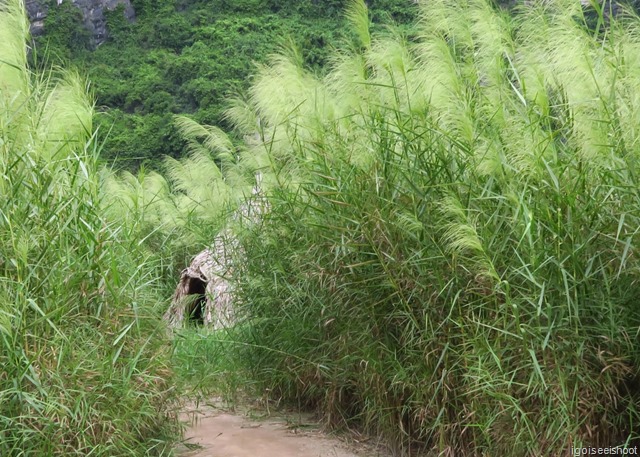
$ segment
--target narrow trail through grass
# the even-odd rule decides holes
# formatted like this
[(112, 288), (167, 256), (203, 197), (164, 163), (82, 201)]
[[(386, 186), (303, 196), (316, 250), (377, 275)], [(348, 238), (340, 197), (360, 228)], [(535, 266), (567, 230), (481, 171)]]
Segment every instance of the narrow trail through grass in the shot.
[(247, 348), (238, 342), (245, 328), (238, 327), (217, 331), (200, 328), (185, 329), (174, 335), (173, 363), (178, 381), (178, 388), (187, 400), (179, 417), (186, 428), (183, 441), (176, 450), (177, 457), (242, 457), (247, 456), (276, 457), (390, 457), (390, 453), (376, 447), (375, 440), (354, 434), (330, 435), (324, 432), (322, 425), (314, 415), (299, 408), (285, 407), (267, 390), (263, 392), (250, 382), (240, 353)]
[(324, 433), (317, 422), (308, 414), (257, 414), (250, 410), (244, 412), (240, 409), (226, 410), (214, 404), (190, 405), (185, 409), (182, 419), (189, 424), (185, 434), (185, 440), (177, 452), (178, 457), (251, 457), (255, 456), (268, 457), (386, 457), (390, 455), (367, 444), (353, 440), (349, 443)]

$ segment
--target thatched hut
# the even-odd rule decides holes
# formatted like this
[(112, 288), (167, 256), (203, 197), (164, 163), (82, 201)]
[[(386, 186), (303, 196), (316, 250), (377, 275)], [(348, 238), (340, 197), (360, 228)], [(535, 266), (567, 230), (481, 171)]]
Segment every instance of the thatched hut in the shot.
[[(237, 239), (229, 229), (224, 229), (215, 239), (210, 248), (204, 250), (195, 256), (188, 267), (183, 270), (174, 294), (172, 302), (164, 317), (171, 328), (181, 327), (189, 321), (218, 329), (234, 324), (235, 319), (233, 293), (229, 279), (233, 271), (234, 254), (236, 261), (242, 258)], [(252, 197), (243, 203), (237, 210), (233, 216), (233, 220), (237, 223), (258, 223), (261, 217), (268, 209), (268, 202), (259, 194), (261, 175), (257, 174), (256, 179), (257, 183), (252, 192)]]
[(180, 327), (188, 322), (192, 322), (216, 328), (228, 327), (234, 321), (231, 288), (228, 278), (232, 267), (231, 257), (227, 249), (230, 245), (229, 234), (225, 232), (216, 238), (211, 248), (204, 250), (195, 256), (188, 267), (183, 270), (174, 294), (172, 302), (164, 317), (172, 328)]

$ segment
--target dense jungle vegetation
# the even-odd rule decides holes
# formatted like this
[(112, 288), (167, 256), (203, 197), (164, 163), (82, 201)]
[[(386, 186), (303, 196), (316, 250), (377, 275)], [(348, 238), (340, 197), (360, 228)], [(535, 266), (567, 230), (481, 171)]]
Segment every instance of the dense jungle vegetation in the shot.
[[(303, 50), (304, 63), (320, 74), (326, 65), (331, 49), (348, 31), (343, 20), (344, 0), (301, 1), (261, 0), (222, 1), (218, 0), (133, 0), (137, 18), (133, 24), (126, 21), (120, 8), (107, 13), (110, 39), (96, 49), (91, 50), (91, 38), (83, 27), (79, 11), (68, 2), (52, 8), (45, 24), (45, 34), (36, 40), (39, 49), (47, 49), (50, 55), (69, 60), (88, 74), (97, 100), (96, 124), (104, 131), (110, 131), (102, 152), (103, 157), (118, 161), (120, 167), (132, 169), (143, 163), (150, 166), (164, 155), (178, 157), (185, 154), (185, 142), (171, 121), (174, 114), (187, 113), (200, 122), (228, 127), (223, 115), (226, 97), (246, 91), (255, 72), (255, 62), (262, 62), (286, 40), (293, 39)], [(409, 1), (377, 0), (373, 2), (375, 19), (410, 23), (417, 13)]]
[[(640, 20), (631, 8), (585, 7), (575, 0), (533, 3), (506, 9), (485, 0), (432, 0), (365, 5), (362, 0), (289, 4), (272, 1), (238, 2), (232, 7), (211, 3), (137, 4), (139, 21), (133, 26), (111, 16), (112, 40), (93, 51), (75, 45), (87, 36), (65, 32), (64, 8), (49, 30), (49, 48), (87, 71), (103, 114), (96, 115), (85, 80), (72, 71), (53, 68), (27, 54), (28, 26), (19, 0), (0, 0), (0, 364), (0, 455), (169, 455), (180, 433), (175, 410), (180, 394), (222, 394), (231, 400), (243, 392), (318, 411), (329, 428), (359, 430), (382, 439), (397, 456), (564, 456), (581, 447), (616, 447), (620, 454), (640, 444), (640, 148)], [(225, 330), (183, 329), (169, 338), (161, 319), (180, 269), (224, 228), (234, 235), (229, 246), (238, 325)], [(233, 211), (248, 200), (264, 209), (260, 217), (242, 217)], [(116, 121), (111, 138), (103, 144), (100, 130)], [(124, 157), (124, 171), (102, 161)], [(131, 159), (151, 165), (132, 172)], [(291, 41), (274, 38), (290, 31)]]

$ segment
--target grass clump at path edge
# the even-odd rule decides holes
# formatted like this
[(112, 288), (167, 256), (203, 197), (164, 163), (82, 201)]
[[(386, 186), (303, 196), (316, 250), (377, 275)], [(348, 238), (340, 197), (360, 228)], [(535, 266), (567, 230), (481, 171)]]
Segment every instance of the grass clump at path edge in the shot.
[(288, 49), (259, 70), (247, 100), (236, 101), (229, 113), (244, 134), (253, 134), (243, 155), (261, 167), (270, 209), (259, 223), (236, 227), (246, 261), (235, 271), (236, 291), (251, 322), (250, 352), (244, 356), (254, 379), (278, 396), (319, 409), (330, 425), (362, 428), (385, 437), (402, 456), (433, 448), (441, 455), (557, 456), (581, 446), (631, 446), (640, 438), (638, 271), (640, 188), (636, 138), (640, 125), (637, 95), (640, 91), (640, 22), (636, 16), (612, 18), (599, 30), (588, 29), (580, 2), (566, 1), (528, 5), (511, 17), (482, 0), (458, 1), (439, 0), (420, 3), (421, 19), (413, 36), (394, 31), (370, 36), (362, 2), (349, 13), (361, 41), (334, 53), (332, 70), (322, 79), (304, 70), (296, 49)]
[(92, 455), (96, 456), (167, 455), (179, 431), (176, 418), (171, 411), (173, 397), (168, 347), (158, 315), (154, 260), (141, 247), (140, 240), (130, 237), (121, 221), (106, 218), (103, 213), (108, 203), (103, 198), (96, 164), (98, 153), (91, 124), (92, 109), (83, 80), (64, 70), (35, 74), (27, 68), (26, 42), (29, 27), (21, 1), (5, 0), (0, 2), (0, 208), (0, 420), (0, 456)]

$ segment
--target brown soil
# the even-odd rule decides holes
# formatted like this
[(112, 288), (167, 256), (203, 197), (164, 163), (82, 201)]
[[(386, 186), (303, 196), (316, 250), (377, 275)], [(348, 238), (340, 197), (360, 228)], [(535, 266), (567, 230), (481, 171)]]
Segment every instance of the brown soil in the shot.
[(224, 411), (213, 405), (186, 408), (183, 418), (187, 424), (184, 443), (178, 453), (179, 457), (365, 457), (385, 457), (389, 456), (370, 446), (354, 441), (350, 444), (323, 433), (318, 425), (307, 415), (296, 414), (288, 416), (282, 415), (259, 419), (252, 418), (246, 413)]

